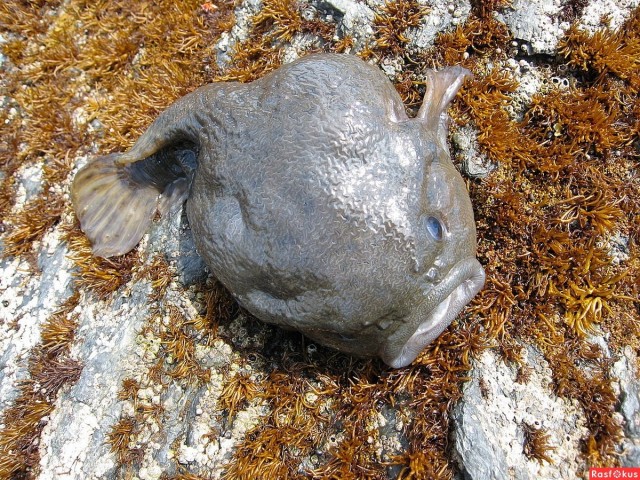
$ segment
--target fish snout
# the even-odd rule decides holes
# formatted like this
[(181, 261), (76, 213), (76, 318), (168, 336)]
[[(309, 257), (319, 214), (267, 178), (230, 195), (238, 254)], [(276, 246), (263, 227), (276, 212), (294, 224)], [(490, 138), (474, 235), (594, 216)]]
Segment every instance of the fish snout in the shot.
[(399, 368), (410, 364), (430, 342), (436, 339), (457, 316), (460, 312), (484, 286), (485, 278), (485, 272), (477, 258), (469, 257), (460, 261), (451, 268), (444, 278), (434, 283), (427, 272), (424, 279), (424, 294), (423, 301), (403, 323), (403, 327), (399, 329), (389, 338), (383, 347), (380, 355), (385, 362), (392, 367)]

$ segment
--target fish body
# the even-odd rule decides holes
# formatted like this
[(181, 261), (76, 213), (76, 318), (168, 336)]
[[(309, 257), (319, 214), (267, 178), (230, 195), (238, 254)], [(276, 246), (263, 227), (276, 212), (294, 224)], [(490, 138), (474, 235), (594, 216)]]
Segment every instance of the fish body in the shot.
[(95, 255), (110, 256), (125, 253), (137, 244), (157, 209), (163, 211), (186, 200), (187, 214), (198, 252), (216, 276), (248, 311), (263, 321), (298, 330), (319, 343), (360, 356), (377, 356), (394, 368), (409, 365), (427, 344), (437, 337), (484, 284), (484, 272), (476, 257), (476, 232), (471, 204), (464, 182), (451, 161), (446, 141), (446, 108), (469, 72), (459, 67), (427, 72), (428, 82), (424, 102), (416, 118), (409, 118), (399, 95), (381, 70), (349, 55), (317, 54), (292, 62), (250, 84), (218, 83), (207, 85), (182, 98), (164, 111), (127, 153), (101, 157), (77, 173), (71, 195), (83, 229), (92, 242)]

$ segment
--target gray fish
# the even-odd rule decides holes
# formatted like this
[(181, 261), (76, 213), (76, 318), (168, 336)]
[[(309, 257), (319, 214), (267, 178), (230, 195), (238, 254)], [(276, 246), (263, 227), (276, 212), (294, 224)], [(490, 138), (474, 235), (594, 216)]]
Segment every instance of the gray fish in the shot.
[(465, 183), (451, 161), (446, 141), (447, 121), (445, 110), (470, 72), (458, 66), (427, 73), (427, 90), (417, 118), (409, 118), (401, 99), (389, 80), (379, 69), (351, 55), (317, 54), (294, 61), (250, 84), (216, 83), (204, 86), (170, 105), (127, 152), (98, 158), (77, 173), (71, 191), (76, 213), (96, 255), (106, 257), (127, 253), (139, 242), (157, 211), (162, 212), (186, 200), (187, 215), (199, 254), (244, 308), (263, 321), (300, 331), (318, 343), (360, 356), (377, 356), (393, 368), (406, 366), (447, 327), (484, 284), (485, 274), (476, 257), (476, 232), (472, 209)]

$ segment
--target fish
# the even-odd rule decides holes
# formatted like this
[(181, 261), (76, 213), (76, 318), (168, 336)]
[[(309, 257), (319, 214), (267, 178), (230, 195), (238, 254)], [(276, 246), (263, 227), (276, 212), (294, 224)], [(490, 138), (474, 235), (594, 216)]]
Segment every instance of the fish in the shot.
[(214, 275), (249, 313), (265, 322), (298, 331), (318, 343), (355, 356), (379, 358), (392, 369), (410, 365), (429, 343), (437, 338), (485, 284), (485, 273), (477, 257), (476, 229), (471, 201), (463, 178), (452, 163), (447, 142), (448, 122), (447, 107), (471, 72), (459, 66), (425, 71), (426, 91), (417, 115), (411, 118), (392, 83), (379, 68), (348, 54), (312, 54), (295, 60), (251, 83), (221, 82), (207, 84), (182, 97), (163, 111), (128, 151), (98, 157), (77, 172), (71, 186), (71, 197), (81, 228), (91, 242), (94, 255), (107, 258), (127, 253), (139, 243), (155, 216), (184, 205), (197, 251)]

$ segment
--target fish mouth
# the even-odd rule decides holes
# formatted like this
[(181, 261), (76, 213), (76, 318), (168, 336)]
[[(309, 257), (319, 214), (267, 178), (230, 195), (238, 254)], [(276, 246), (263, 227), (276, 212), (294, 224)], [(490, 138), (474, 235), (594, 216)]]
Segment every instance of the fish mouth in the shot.
[[(385, 345), (381, 356), (385, 363), (394, 368), (399, 368), (409, 365), (427, 345), (437, 338), (456, 317), (465, 306), (484, 286), (485, 278), (485, 272), (476, 258), (467, 258), (457, 263), (442, 281), (425, 292), (425, 298), (420, 308), (406, 320), (405, 327), (396, 332)], [(408, 337), (408, 338), (402, 346), (402, 340)]]

